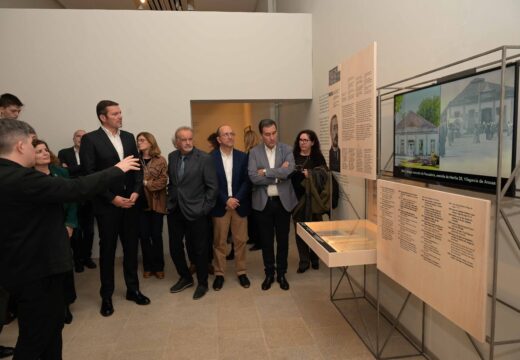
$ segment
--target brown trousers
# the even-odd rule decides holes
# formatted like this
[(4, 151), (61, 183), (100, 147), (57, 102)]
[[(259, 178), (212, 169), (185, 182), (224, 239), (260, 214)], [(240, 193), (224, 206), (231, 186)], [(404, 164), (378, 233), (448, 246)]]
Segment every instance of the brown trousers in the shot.
[(227, 240), (229, 231), (231, 229), (232, 238), (234, 246), (235, 258), (235, 267), (237, 275), (246, 274), (246, 252), (247, 230), (247, 217), (240, 217), (236, 210), (227, 210), (224, 216), (220, 217), (213, 217), (214, 236), (213, 243), (214, 255), (215, 275), (224, 276), (226, 267)]

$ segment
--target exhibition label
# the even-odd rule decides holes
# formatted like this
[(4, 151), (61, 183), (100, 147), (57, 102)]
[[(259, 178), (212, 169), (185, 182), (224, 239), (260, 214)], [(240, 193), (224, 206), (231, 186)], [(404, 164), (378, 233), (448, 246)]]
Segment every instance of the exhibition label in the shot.
[(482, 199), (413, 186), (392, 181), (378, 180), (378, 222), (377, 265), (379, 269), (481, 342), (485, 341), (488, 257), (490, 232), (490, 201)]

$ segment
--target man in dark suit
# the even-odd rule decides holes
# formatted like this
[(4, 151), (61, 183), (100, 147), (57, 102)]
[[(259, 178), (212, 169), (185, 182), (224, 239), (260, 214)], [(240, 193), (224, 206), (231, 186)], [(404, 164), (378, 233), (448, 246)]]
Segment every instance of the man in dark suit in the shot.
[[(126, 299), (141, 305), (148, 305), (151, 301), (139, 291), (139, 284), (137, 272), (138, 264), (138, 212), (135, 206), (142, 183), (142, 172), (134, 171), (126, 174), (123, 180), (113, 185), (105, 192), (93, 198), (92, 202), (98, 225), (100, 241), (100, 269), (101, 285), (100, 294), (102, 298), (101, 312), (102, 316), (111, 316), (114, 311), (112, 300), (114, 289), (114, 263), (118, 237), (120, 238), (124, 255), (123, 265), (125, 282), (127, 288)], [(103, 100), (97, 104), (96, 111), (101, 127), (97, 130), (84, 135), (81, 141), (80, 154), (81, 163), (86, 173), (91, 174), (105, 169), (112, 166), (123, 158), (130, 155), (138, 157), (138, 152), (134, 136), (128, 132), (120, 130), (122, 126), (122, 116), (120, 107), (115, 101)]]
[(240, 285), (247, 288), (251, 285), (246, 273), (246, 244), (248, 236), (247, 229), (247, 217), (250, 212), (251, 187), (248, 175), (248, 155), (234, 148), (235, 134), (230, 126), (222, 125), (216, 131), (219, 148), (211, 153), (215, 164), (218, 181), (218, 191), (216, 204), (211, 213), (213, 220), (213, 244), (215, 264), (215, 279), (213, 283), (213, 289), (217, 291), (223, 287), (226, 264), (226, 255), (228, 234), (230, 229), (234, 246), (235, 267)]
[[(288, 249), (288, 242), (291, 212), (298, 202), (289, 176), (294, 170), (295, 164), (292, 147), (277, 141), (277, 124), (271, 119), (260, 120), (259, 126), (262, 142), (251, 150), (249, 154), (248, 173), (253, 185), (252, 198), (252, 206), (255, 211), (258, 226), (266, 277), (261, 286), (262, 290), (268, 290), (274, 281), (275, 272), (281, 289), (288, 290), (289, 284), (285, 277), (287, 269)], [(276, 233), (277, 250), (275, 256), (274, 247), (274, 241)]]
[[(84, 267), (91, 269), (97, 268), (91, 257), (94, 233), (94, 215), (92, 209), (92, 203), (88, 200), (78, 205), (78, 215), (79, 227), (74, 229), (71, 239), (75, 266), (75, 271), (79, 273), (84, 271)], [(87, 133), (83, 130), (76, 130), (73, 135), (73, 147), (63, 149), (58, 152), (58, 157), (63, 167), (67, 168), (71, 178), (79, 177), (83, 173), (79, 154), (81, 142), (81, 138)]]
[(2, 119), (0, 123), (0, 211), (0, 286), (8, 291), (17, 309), (19, 334), (14, 355), (14, 359), (32, 359), (53, 360), (62, 358), (62, 333), (65, 312), (64, 281), (66, 274), (73, 268), (68, 236), (64, 224), (63, 202), (79, 201), (107, 189), (111, 183), (120, 179), (127, 170), (138, 170), (138, 159), (127, 158), (108, 169), (87, 177), (72, 179), (48, 176), (33, 169), (35, 158), (35, 150), (32, 144), (35, 134), (31, 126), (22, 121)]
[(193, 130), (188, 127), (180, 127), (176, 131), (172, 140), (177, 150), (170, 153), (168, 158), (169, 162), (168, 172), (169, 176), (168, 195), (168, 220), (170, 252), (173, 261), (180, 278), (169, 290), (174, 294), (194, 285), (193, 280), (186, 261), (183, 238), (191, 258), (195, 262), (198, 284), (193, 296), (194, 301), (205, 295), (208, 290), (208, 261), (209, 257), (208, 236), (208, 215), (215, 204), (218, 184), (214, 164), (210, 155), (197, 149), (193, 145)]

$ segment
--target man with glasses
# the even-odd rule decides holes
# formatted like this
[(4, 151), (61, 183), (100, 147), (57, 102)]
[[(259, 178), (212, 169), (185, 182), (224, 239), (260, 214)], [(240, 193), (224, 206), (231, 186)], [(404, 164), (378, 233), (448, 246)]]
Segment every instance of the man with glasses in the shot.
[(215, 279), (213, 283), (213, 289), (218, 292), (223, 287), (226, 264), (226, 248), (229, 229), (231, 232), (234, 246), (235, 262), (235, 269), (240, 285), (246, 289), (251, 285), (246, 273), (247, 217), (250, 211), (250, 192), (251, 188), (248, 176), (248, 155), (234, 148), (235, 134), (230, 126), (222, 125), (216, 131), (219, 148), (211, 154), (215, 164), (218, 181), (218, 191), (216, 204), (211, 213), (213, 218), (214, 234), (213, 244), (215, 264)]

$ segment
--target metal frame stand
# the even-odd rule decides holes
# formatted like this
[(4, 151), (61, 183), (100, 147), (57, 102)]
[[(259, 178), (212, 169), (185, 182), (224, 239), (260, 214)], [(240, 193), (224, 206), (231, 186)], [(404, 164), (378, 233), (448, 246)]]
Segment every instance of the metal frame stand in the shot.
[[(391, 99), (395, 93), (406, 90), (416, 89), (435, 82), (436, 79), (425, 79), (425, 77), (470, 61), (475, 61), (494, 54), (499, 54), (501, 59), (482, 64), (475, 69), (481, 69), (499, 65), (501, 69), (500, 112), (498, 124), (497, 175), (495, 198), (495, 218), (493, 242), (492, 282), (491, 291), (488, 295), (491, 299), (490, 334), (485, 338), (489, 346), (488, 360), (495, 360), (496, 346), (516, 344), (520, 344), (520, 339), (496, 340), (496, 333), (497, 319), (496, 312), (498, 303), (508, 309), (520, 314), (520, 309), (498, 298), (498, 268), (499, 246), (500, 241), (503, 236), (500, 232), (500, 219), (503, 220), (520, 253), (520, 240), (510, 222), (508, 216), (504, 211), (502, 201), (509, 187), (520, 173), (520, 162), (517, 163), (509, 178), (503, 188), (500, 180), (502, 172), (502, 159), (505, 99), (505, 69), (508, 61), (520, 58), (520, 54), (507, 56), (507, 50), (520, 51), (520, 46), (509, 46), (505, 45), (452, 63), (378, 88), (378, 126), (381, 130), (382, 111), (381, 107), (382, 101)], [(484, 353), (473, 338), (466, 333), (479, 358), (485, 360)], [(378, 145), (378, 178), (385, 171), (393, 155), (393, 153), (384, 169), (381, 169), (381, 147)], [(381, 134), (378, 130), (378, 144), (381, 145)], [(417, 79), (423, 79), (419, 82), (411, 85), (408, 83), (413, 80), (420, 81)], [(423, 312), (423, 345), (424, 343), (424, 310)], [(517, 123), (517, 132), (520, 125)], [(378, 292), (379, 290), (379, 279), (378, 281)]]
[[(366, 289), (367, 273), (367, 265), (363, 265), (363, 284), (360, 284), (348, 273), (349, 267), (330, 268), (330, 299), (331, 301), (374, 357), (379, 360), (402, 359), (417, 356), (421, 356), (428, 358), (425, 353), (424, 338), (425, 314), (426, 306), (423, 301), (422, 312), (422, 332), (420, 344), (400, 329), (400, 319), (405, 309), (412, 294), (409, 291), (404, 302), (396, 316), (381, 310), (379, 295), (379, 270), (376, 274), (377, 280), (377, 295), (375, 300), (368, 296)], [(411, 354), (398, 355), (383, 357), (383, 353), (391, 338), (396, 331), (411, 345), (416, 352)], [(356, 312), (361, 320), (361, 327), (352, 322), (339, 305), (343, 301), (355, 301)], [(361, 307), (360, 300), (371, 306), (376, 313), (377, 317), (375, 331), (371, 331), (369, 325)], [(391, 328), (388, 334), (383, 340), (382, 346), (380, 346), (380, 339), (381, 331), (380, 324), (382, 320), (386, 321)], [(337, 293), (344, 281), (348, 282), (348, 288), (352, 296), (342, 297), (336, 297)], [(333, 273), (334, 269), (340, 270), (341, 274), (338, 282), (334, 285), (333, 278)], [(370, 335), (375, 335), (375, 345), (373, 342)], [(356, 294), (356, 288), (359, 290)], [(363, 336), (362, 332), (367, 335)]]

